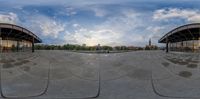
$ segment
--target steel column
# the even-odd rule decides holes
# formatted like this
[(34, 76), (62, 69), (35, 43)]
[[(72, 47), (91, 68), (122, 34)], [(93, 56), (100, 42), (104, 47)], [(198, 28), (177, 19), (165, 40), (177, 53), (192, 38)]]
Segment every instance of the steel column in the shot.
[(19, 52), (19, 40), (17, 40), (17, 52)]
[(168, 48), (168, 42), (169, 44), (168, 40), (168, 36), (167, 35), (166, 42), (166, 52), (167, 54), (169, 49)]
[(194, 51), (194, 38), (193, 41), (193, 45), (192, 43), (193, 47), (193, 53)]
[(32, 52), (34, 52), (34, 36), (32, 39)]
[(2, 53), (3, 48), (2, 44), (2, 40), (1, 31), (1, 27), (0, 29), (0, 53)]

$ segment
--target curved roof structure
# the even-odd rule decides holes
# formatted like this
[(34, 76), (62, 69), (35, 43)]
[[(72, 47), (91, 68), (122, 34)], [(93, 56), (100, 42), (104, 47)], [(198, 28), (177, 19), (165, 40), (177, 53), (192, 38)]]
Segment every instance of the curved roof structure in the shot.
[(33, 42), (34, 40), (34, 43), (41, 43), (42, 41), (40, 38), (30, 31), (22, 27), (16, 25), (4, 23), (0, 23), (0, 37), (5, 38), (9, 37), (10, 38), (14, 38), (18, 39), (27, 40)]
[(177, 42), (192, 40), (199, 40), (200, 36), (200, 23), (194, 23), (192, 24), (187, 24), (176, 28), (172, 30), (163, 36), (158, 42), (161, 43), (166, 43), (167, 40), (172, 43)]

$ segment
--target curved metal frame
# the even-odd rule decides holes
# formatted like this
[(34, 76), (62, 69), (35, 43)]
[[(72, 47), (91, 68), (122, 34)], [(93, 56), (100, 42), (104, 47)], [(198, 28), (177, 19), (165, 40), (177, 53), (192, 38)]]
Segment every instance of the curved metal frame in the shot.
[[(7, 38), (7, 37), (19, 39), (24, 40), (22, 39), (32, 42), (32, 52), (34, 52), (34, 43), (41, 43), (42, 41), (40, 38), (30, 31), (20, 26), (19, 26), (12, 24), (4, 23), (0, 23), (0, 37)], [(7, 33), (2, 33), (2, 29), (9, 29), (9, 32)], [(18, 31), (13, 33), (17, 33), (13, 35), (15, 36), (10, 36), (13, 32), (14, 31)]]
[(1, 29), (4, 28), (13, 29), (14, 30), (21, 31), (21, 33), (23, 33), (27, 35), (32, 36), (34, 39), (34, 43), (41, 43), (42, 41), (40, 38), (30, 31), (20, 26), (19, 26), (12, 24), (4, 23), (0, 23), (0, 27)]
[(176, 28), (170, 31), (163, 36), (158, 42), (161, 43), (166, 43), (165, 40), (166, 38), (173, 35), (174, 34), (179, 34), (177, 33), (181, 34), (179, 32), (183, 31), (184, 30), (188, 30), (188, 31), (190, 34), (190, 35), (194, 37), (194, 35), (189, 31), (189, 29), (196, 28), (200, 28), (200, 23), (193, 23), (191, 24), (187, 24)]

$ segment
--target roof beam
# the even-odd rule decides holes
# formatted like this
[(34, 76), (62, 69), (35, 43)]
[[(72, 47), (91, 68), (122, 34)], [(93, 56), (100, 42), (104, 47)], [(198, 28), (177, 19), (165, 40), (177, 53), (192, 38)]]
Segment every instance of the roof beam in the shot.
[(24, 36), (20, 36), (19, 38), (23, 38), (29, 35), (22, 35)]
[(177, 33), (183, 36), (185, 36), (183, 37), (187, 40), (189, 39), (184, 35), (185, 34), (180, 31)]
[(15, 33), (17, 34), (13, 36), (15, 37), (19, 37), (19, 35), (23, 32), (19, 31), (21, 32)]
[(13, 29), (10, 29), (9, 34), (8, 32), (7, 37), (13, 32)]
[(187, 30), (193, 38), (194, 40), (195, 37), (194, 36), (188, 28)]

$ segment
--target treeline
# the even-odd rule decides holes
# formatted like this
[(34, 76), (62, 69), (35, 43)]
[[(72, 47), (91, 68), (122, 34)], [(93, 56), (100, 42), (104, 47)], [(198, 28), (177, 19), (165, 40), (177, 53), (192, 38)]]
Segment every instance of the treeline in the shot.
[(117, 46), (113, 47), (109, 46), (100, 46), (100, 48), (97, 46), (87, 46), (83, 44), (83, 45), (68, 44), (62, 45), (47, 45), (42, 44), (38, 45), (35, 45), (35, 49), (38, 50), (88, 50), (92, 51), (97, 50), (111, 50), (109, 51), (116, 50), (143, 50), (146, 49), (141, 47), (127, 46)]

